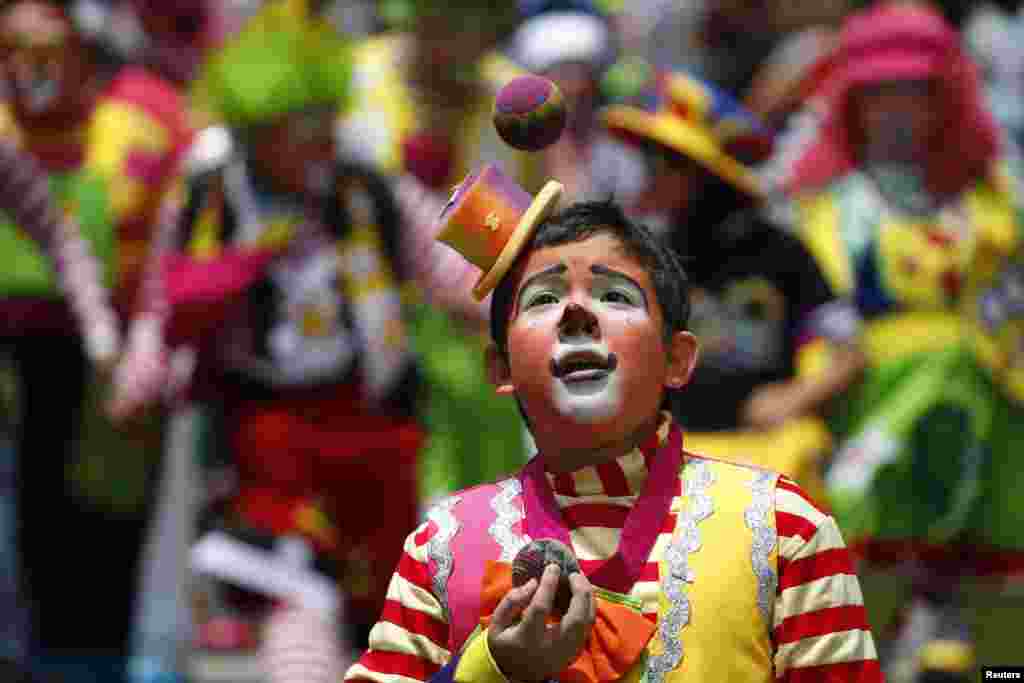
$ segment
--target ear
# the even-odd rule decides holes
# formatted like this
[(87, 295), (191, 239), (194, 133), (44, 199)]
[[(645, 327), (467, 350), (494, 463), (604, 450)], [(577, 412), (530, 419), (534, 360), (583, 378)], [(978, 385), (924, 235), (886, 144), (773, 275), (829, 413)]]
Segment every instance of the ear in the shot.
[(665, 386), (670, 389), (680, 389), (688, 383), (697, 364), (699, 356), (699, 346), (697, 338), (691, 333), (686, 331), (679, 331), (674, 334), (670, 340), (668, 350), (669, 361), (665, 379)]
[(488, 379), (495, 387), (496, 394), (512, 394), (515, 390), (514, 386), (511, 381), (511, 375), (509, 365), (505, 357), (499, 350), (495, 344), (491, 343), (487, 347), (485, 351)]

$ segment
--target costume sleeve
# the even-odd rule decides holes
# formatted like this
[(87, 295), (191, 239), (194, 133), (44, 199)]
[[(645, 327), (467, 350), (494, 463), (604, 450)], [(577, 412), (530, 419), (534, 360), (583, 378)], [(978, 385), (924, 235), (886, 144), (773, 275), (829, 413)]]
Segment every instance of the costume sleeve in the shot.
[(485, 630), (472, 637), (463, 651), (457, 654), (443, 667), (429, 678), (427, 683), (512, 683), (499, 669), (490, 652)]
[(478, 633), (476, 637), (472, 638), (459, 657), (455, 667), (450, 666), (446, 667), (451, 673), (449, 678), (442, 678), (444, 670), (429, 683), (448, 683), (452, 681), (456, 683), (512, 683), (500, 670), (491, 653), (488, 644), (487, 631), (483, 630)]
[(110, 303), (108, 292), (102, 281), (101, 269), (87, 240), (83, 238), (73, 215), (61, 213), (51, 192), (46, 171), (36, 159), (5, 142), (0, 145), (0, 205), (26, 234), (38, 243), (49, 256), (61, 287), (78, 322), (90, 361), (106, 364), (114, 361), (119, 352), (120, 340), (116, 315)]
[(854, 570), (853, 561), (833, 518), (818, 509), (797, 484), (783, 476), (776, 489), (776, 519), (778, 534), (779, 581), (774, 613), (775, 670), (776, 680), (782, 683), (801, 683), (812, 681), (875, 683), (883, 680), (872, 635), (868, 625), (860, 586)]
[(402, 556), (389, 585), (381, 617), (369, 634), (369, 648), (349, 670), (346, 676), (346, 681), (372, 681), (376, 683), (398, 683), (414, 681), (426, 681), (441, 671), (451, 658), (447, 645), (449, 636), (449, 625), (440, 601), (435, 595), (428, 563), (428, 544), (438, 529), (433, 522), (425, 522), (406, 539)]

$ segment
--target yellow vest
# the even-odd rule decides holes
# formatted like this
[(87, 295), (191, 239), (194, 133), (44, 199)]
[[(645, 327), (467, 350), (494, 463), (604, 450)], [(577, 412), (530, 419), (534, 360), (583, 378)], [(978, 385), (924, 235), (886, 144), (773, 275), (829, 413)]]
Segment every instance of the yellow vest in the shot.
[[(683, 467), (683, 495), (674, 497), (671, 508), (677, 515), (676, 527), (659, 563), (658, 627), (644, 655), (622, 680), (631, 683), (704, 683), (711, 681), (773, 682), (774, 678), (772, 627), (777, 586), (778, 545), (775, 515), (775, 490), (779, 475), (766, 470), (686, 454)], [(483, 657), (474, 651), (481, 639), (473, 639), (469, 629), (479, 620), (479, 577), (466, 569), (493, 558), (510, 561), (524, 540), (518, 529), (523, 509), (518, 478), (462, 491), (431, 510), (430, 518), (438, 527), (429, 551), (434, 583), (453, 630), (450, 646), (454, 651), (470, 645), (458, 669), (456, 680), (490, 680)]]
[[(712, 681), (774, 681), (771, 612), (777, 588), (777, 538), (774, 501), (777, 476), (766, 471), (715, 460), (687, 457), (684, 467), (685, 495), (673, 502), (673, 510), (681, 511), (671, 545), (682, 552), (669, 551), (659, 564), (662, 583), (657, 633), (650, 646), (645, 678), (650, 682), (693, 683)], [(748, 526), (745, 516), (750, 513), (755, 522)]]

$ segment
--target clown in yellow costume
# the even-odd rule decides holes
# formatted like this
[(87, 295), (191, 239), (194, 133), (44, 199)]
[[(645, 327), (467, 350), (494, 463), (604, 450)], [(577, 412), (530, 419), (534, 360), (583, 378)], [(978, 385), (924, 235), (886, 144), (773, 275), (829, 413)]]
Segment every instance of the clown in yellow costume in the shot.
[[(994, 587), (1021, 573), (1024, 547), (1018, 491), (1024, 475), (1018, 452), (1024, 437), (1019, 379), (1021, 375), (1019, 254), (1022, 229), (1018, 188), (1000, 152), (1000, 134), (981, 102), (973, 65), (961, 54), (956, 33), (934, 12), (921, 5), (893, 3), (851, 17), (841, 33), (829, 110), (817, 139), (794, 167), (794, 190), (801, 219), (800, 234), (838, 294), (855, 305), (870, 368), (830, 417), (838, 448), (827, 477), (830, 502), (843, 529), (870, 569), (915, 569), (910, 616), (894, 634), (888, 656), (891, 675), (899, 679), (916, 655), (927, 669), (932, 651), (959, 651), (958, 657), (942, 659), (959, 676), (969, 675), (971, 637), (952, 592), (965, 577), (980, 577)], [(802, 371), (813, 375), (830, 364), (827, 352), (809, 346), (801, 359)], [(997, 626), (976, 635), (991, 639)]]

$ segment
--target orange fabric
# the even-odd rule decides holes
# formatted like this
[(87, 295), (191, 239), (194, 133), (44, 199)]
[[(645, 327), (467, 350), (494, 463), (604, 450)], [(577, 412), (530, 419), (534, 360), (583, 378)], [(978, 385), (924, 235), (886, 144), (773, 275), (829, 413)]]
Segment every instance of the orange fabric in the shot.
[(523, 215), (525, 208), (515, 206), (498, 188), (487, 186), (485, 176), (480, 176), (464, 194), (460, 205), (455, 208), (438, 238), (454, 248), (485, 273), (490, 270), (508, 242)]
[[(563, 683), (608, 683), (619, 680), (630, 671), (643, 653), (655, 630), (655, 625), (636, 610), (628, 606), (596, 595), (596, 620), (584, 648), (579, 655), (557, 678)], [(491, 615), (504, 595), (513, 588), (511, 565), (504, 562), (489, 561), (485, 572), (481, 600), (481, 625), (485, 627), (489, 624)]]

